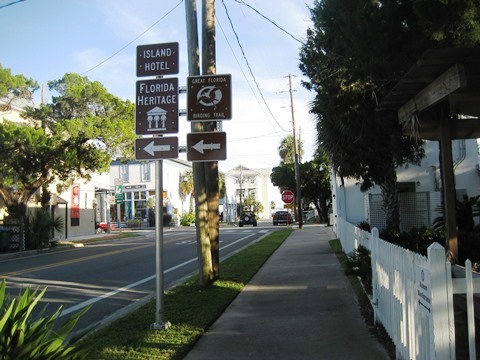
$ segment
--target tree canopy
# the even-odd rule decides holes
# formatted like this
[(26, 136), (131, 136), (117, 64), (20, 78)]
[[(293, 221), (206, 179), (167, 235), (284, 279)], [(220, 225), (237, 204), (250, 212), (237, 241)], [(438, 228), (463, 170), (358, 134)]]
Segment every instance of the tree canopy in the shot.
[[(313, 160), (300, 164), (299, 167), (301, 183), (300, 184), (302, 199), (302, 203), (307, 206), (313, 203), (319, 214), (325, 222), (331, 195), (330, 184), (330, 168), (328, 156), (324, 153), (317, 153)], [(270, 177), (273, 185), (279, 187), (280, 191), (291, 190), (297, 197), (296, 189), (295, 172), (293, 163), (282, 163), (278, 166), (273, 168)]]
[[(129, 158), (133, 156), (134, 125), (134, 105), (129, 101), (124, 101), (112, 95), (98, 82), (90, 82), (87, 78), (74, 74), (66, 74), (61, 80), (49, 82), (49, 88), (57, 92), (58, 96), (53, 97), (51, 103), (43, 104), (37, 108), (27, 108), (23, 116), (29, 120), (29, 124), (4, 121), (0, 124), (0, 152), (7, 155), (0, 160), (0, 193), (11, 215), (23, 216), (28, 201), (38, 189), (55, 181), (66, 182), (81, 178), (88, 180), (93, 173), (108, 171), (112, 157)], [(7, 95), (12, 97), (24, 92), (21, 88), (35, 83), (28, 81), (13, 81), (12, 77), (19, 79), (24, 77), (11, 75), (1, 77), (0, 88), (7, 88)]]
[(456, 1), (452, 0), (438, 1), (376, 1), (366, 0), (353, 2), (333, 0), (316, 1), (311, 11), (314, 26), (307, 31), (307, 40), (300, 53), (300, 69), (310, 80), (303, 85), (316, 93), (311, 112), (317, 117), (317, 125), (319, 146), (329, 154), (333, 168), (339, 176), (354, 178), (362, 182), (362, 191), (376, 184), (382, 189), (389, 227), (398, 228), (399, 218), (396, 194), (396, 167), (403, 164), (419, 162), (423, 154), (422, 142), (403, 136), (395, 112), (379, 115), (375, 110), (378, 103), (402, 77), (423, 52), (430, 48), (452, 46), (473, 46), (479, 43), (479, 4), (476, 0)]

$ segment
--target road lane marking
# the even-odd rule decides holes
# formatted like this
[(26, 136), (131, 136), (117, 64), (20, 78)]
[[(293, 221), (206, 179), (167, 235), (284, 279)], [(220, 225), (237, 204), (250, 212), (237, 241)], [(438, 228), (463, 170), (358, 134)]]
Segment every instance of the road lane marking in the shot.
[(10, 277), (27, 274), (27, 273), (39, 271), (53, 268), (65, 265), (72, 264), (84, 261), (103, 257), (107, 256), (114, 255), (129, 251), (141, 249), (147, 247), (152, 247), (151, 243), (146, 245), (143, 245), (134, 247), (130, 247), (125, 249), (112, 251), (106, 253), (93, 255), (82, 257), (75, 259), (67, 260), (55, 263), (48, 264), (30, 268), (5, 274), (4, 275), (0, 275), (0, 279), (6, 279)]
[[(156, 275), (152, 275), (146, 278), (145, 278), (133, 283), (101, 295), (90, 299), (78, 304), (68, 308), (62, 311), (59, 317), (65, 316), (73, 312), (78, 311), (90, 305), (115, 295), (121, 292), (127, 291), (135, 287), (144, 283), (152, 280), (156, 278)], [(164, 274), (169, 273), (189, 264), (198, 260), (198, 257), (196, 257), (191, 259), (172, 267), (168, 269), (164, 270)], [(223, 246), (220, 250), (224, 250), (224, 249), (234, 245), (256, 234), (249, 234), (227, 245)]]

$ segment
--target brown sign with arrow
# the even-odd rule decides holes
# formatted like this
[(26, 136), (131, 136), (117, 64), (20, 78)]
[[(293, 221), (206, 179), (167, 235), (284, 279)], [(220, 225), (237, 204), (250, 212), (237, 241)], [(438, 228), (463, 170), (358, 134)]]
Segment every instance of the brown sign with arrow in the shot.
[(187, 161), (209, 161), (226, 160), (226, 132), (196, 132), (187, 134)]

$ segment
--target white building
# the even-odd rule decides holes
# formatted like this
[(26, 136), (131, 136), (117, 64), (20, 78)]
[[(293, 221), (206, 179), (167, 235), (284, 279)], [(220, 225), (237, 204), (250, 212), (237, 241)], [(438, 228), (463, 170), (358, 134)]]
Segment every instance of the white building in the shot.
[(274, 210), (283, 206), (280, 193), (277, 187), (273, 186), (270, 179), (271, 169), (264, 168), (252, 169), (240, 165), (226, 172), (226, 175), (230, 176), (235, 179), (234, 181), (236, 201), (242, 203), (246, 196), (252, 195), (258, 201), (263, 205), (263, 211), (258, 215), (260, 219), (271, 219), (271, 215)]
[[(123, 183), (123, 194), (124, 202), (121, 206), (121, 221), (126, 221), (130, 219), (139, 219), (148, 224), (149, 208), (155, 206), (156, 178), (156, 161), (132, 161), (125, 163), (118, 161), (111, 162), (110, 177), (110, 187), (112, 191), (115, 183), (115, 179), (121, 179)], [(186, 173), (192, 170), (191, 163), (177, 159), (163, 160), (162, 172), (163, 176), (163, 194), (164, 212), (176, 217), (178, 219), (182, 212), (188, 212), (190, 198), (181, 199), (179, 192), (179, 185)], [(111, 206), (111, 216), (112, 220), (117, 221), (116, 206)]]
[[(426, 155), (419, 166), (411, 164), (398, 169), (397, 175), (400, 205), (401, 229), (407, 231), (413, 227), (430, 226), (436, 217), (441, 214), (437, 211), (441, 205), (441, 180), (439, 160), (439, 147), (437, 141), (426, 141), (425, 150)], [(367, 192), (361, 193), (359, 184), (354, 179), (344, 179), (343, 185), (340, 178), (332, 174), (333, 218), (333, 224), (336, 225), (335, 217), (338, 216), (353, 224), (357, 224), (363, 221), (368, 222), (371, 226), (381, 229), (385, 227), (385, 215), (382, 209), (382, 197), (378, 186), (371, 189)], [(452, 141), (452, 145), (457, 199), (461, 201), (464, 194), (472, 197), (480, 194), (480, 177), (478, 161), (478, 148), (476, 139), (462, 139)]]

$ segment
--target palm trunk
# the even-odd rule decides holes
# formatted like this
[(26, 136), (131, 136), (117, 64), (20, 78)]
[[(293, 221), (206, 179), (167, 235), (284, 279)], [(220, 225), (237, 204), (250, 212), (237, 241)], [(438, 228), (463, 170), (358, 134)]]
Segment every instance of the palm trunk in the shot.
[(397, 187), (397, 178), (395, 168), (392, 162), (390, 171), (385, 175), (384, 182), (380, 185), (382, 193), (383, 199), (383, 203), (386, 216), (386, 222), (387, 230), (399, 232), (400, 228), (400, 218), (399, 203)]

